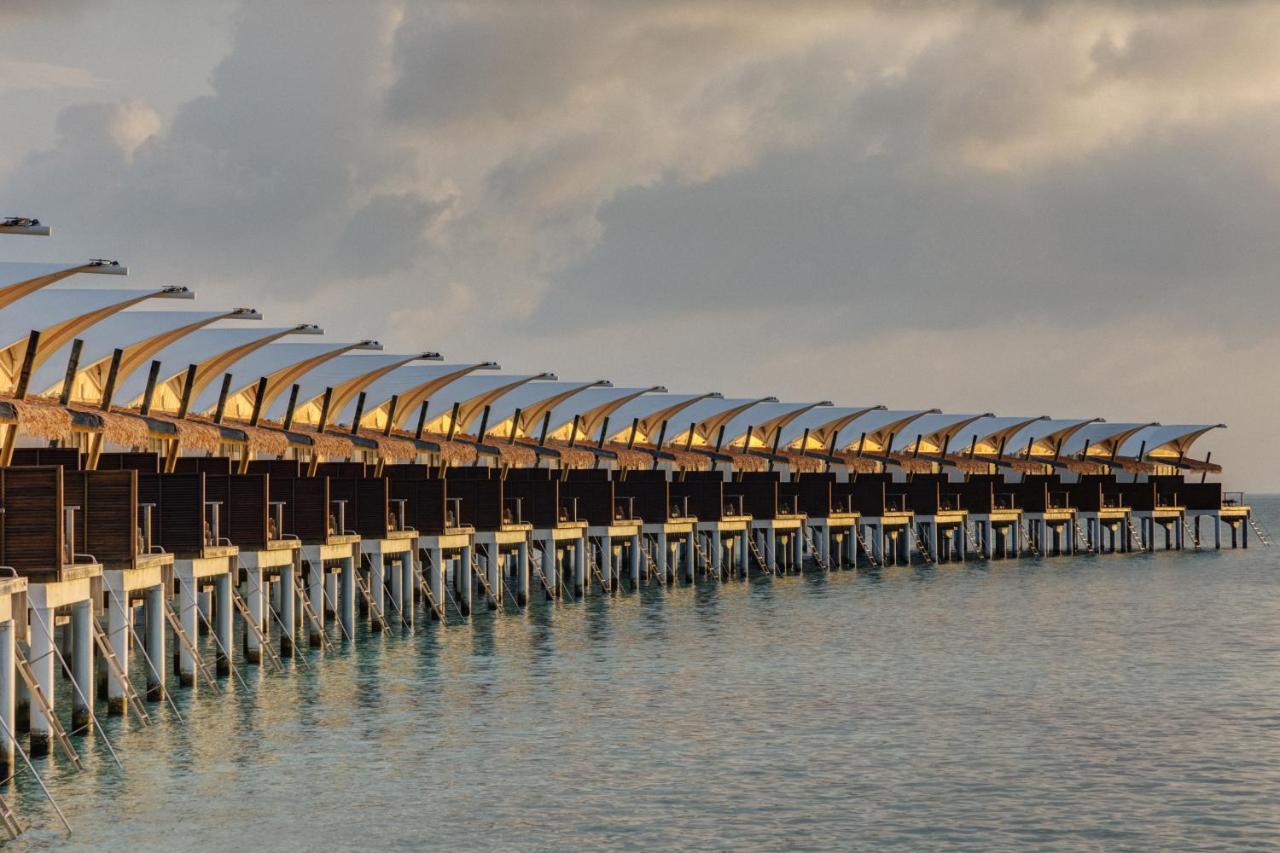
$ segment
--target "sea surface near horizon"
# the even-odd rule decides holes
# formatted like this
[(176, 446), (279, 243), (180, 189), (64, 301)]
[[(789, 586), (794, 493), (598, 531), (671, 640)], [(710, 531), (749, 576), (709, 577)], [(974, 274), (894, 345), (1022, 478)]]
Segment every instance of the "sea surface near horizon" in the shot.
[[(321, 850), (354, 849), (851, 849), (1111, 849), (1275, 847), (1280, 841), (1280, 551), (1255, 542), (1247, 549), (919, 566), (629, 593), (427, 626), (420, 613), (417, 633), (366, 634), (282, 676), (244, 668), (248, 689), (228, 681), (225, 696), (173, 691), (185, 724), (161, 706), (150, 729), (109, 719), (105, 728), (125, 766), (113, 766), (99, 738), (82, 741), (86, 771), (76, 775), (57, 758), (37, 764), (75, 829), (67, 839), (30, 777), (17, 784), (16, 811), (33, 829), (10, 849)], [(1280, 533), (1280, 498), (1252, 498), (1259, 519)]]

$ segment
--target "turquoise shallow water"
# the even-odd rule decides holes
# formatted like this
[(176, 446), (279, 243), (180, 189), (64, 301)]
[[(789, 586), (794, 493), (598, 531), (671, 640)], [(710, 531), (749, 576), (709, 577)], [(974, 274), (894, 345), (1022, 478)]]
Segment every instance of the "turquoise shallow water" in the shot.
[[(68, 842), (30, 781), (19, 786), (18, 811), (37, 828), (15, 849), (464, 849), (663, 848), (846, 849), (854, 847), (1013, 849), (1272, 847), (1280, 843), (1280, 547), (1245, 551), (1091, 557), (911, 568), (663, 590), (474, 618), (469, 624), (358, 638), (354, 649), (328, 653), (308, 671), (263, 676), (249, 669), (250, 690), (231, 684), (222, 698), (175, 691), (186, 725), (161, 708), (152, 729), (107, 724), (126, 771), (117, 771), (101, 747), (88, 744), (85, 774), (41, 763), (76, 832)], [(1263, 521), (1280, 531), (1280, 500), (1253, 499)]]

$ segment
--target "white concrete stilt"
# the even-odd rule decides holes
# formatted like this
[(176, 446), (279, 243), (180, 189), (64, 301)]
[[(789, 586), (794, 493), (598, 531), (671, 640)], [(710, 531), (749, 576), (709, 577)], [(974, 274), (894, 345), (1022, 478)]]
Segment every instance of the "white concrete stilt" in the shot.
[(326, 622), (328, 608), (325, 603), (325, 571), (322, 559), (310, 563), (308, 575), (308, 591), (311, 605), (316, 618), (311, 620), (308, 629), (309, 645), (315, 649), (322, 645)]
[(403, 608), (402, 613), (405, 626), (412, 629), (414, 622), (415, 601), (417, 586), (417, 564), (414, 551), (411, 549), (400, 554), (401, 567), (401, 600)]
[[(190, 578), (178, 577), (178, 620), (184, 632), (191, 639), (197, 638), (197, 624), (199, 620), (196, 583)], [(184, 687), (191, 687), (195, 685), (196, 676), (195, 659), (185, 644), (178, 643), (178, 667), (179, 683)]]
[(325, 606), (328, 611), (328, 616), (336, 619), (339, 615), (338, 611), (340, 606), (339, 599), (339, 582), (340, 572), (330, 572), (325, 574), (324, 579)]
[(589, 538), (585, 534), (579, 539), (573, 545), (573, 572), (574, 594), (576, 598), (584, 597), (586, 585), (586, 573), (587, 549), (589, 545)]
[(683, 563), (685, 579), (690, 583), (696, 583), (697, 559), (697, 534), (695, 530), (687, 536), (684, 545)]
[[(54, 639), (53, 635), (55, 612), (53, 608), (37, 608), (33, 606), (31, 610), (32, 616), (30, 624), (30, 665), (40, 690), (51, 707), (56, 708), (54, 692)], [(30, 708), (30, 753), (34, 756), (43, 756), (49, 753), (51, 746), (51, 722), (46, 717), (39, 702), (32, 702)]]
[(146, 650), (150, 663), (147, 667), (147, 698), (152, 701), (163, 701), (166, 695), (165, 670), (167, 664), (166, 651), (166, 622), (164, 614), (166, 591), (162, 585), (147, 590), (144, 610), (146, 622)]
[(0, 728), (0, 778), (8, 778), (15, 771), (16, 744), (12, 736), (16, 731), (16, 692), (17, 681), (15, 667), (16, 630), (13, 619), (9, 619), (0, 624), (0, 720), (3, 724)]
[(93, 642), (92, 631), (93, 605), (91, 601), (82, 601), (73, 606), (71, 624), (73, 648), (71, 664), (72, 675), (77, 689), (73, 690), (73, 730), (88, 731), (92, 724), (92, 711), (94, 700)]
[(777, 559), (777, 539), (776, 532), (771, 526), (764, 531), (765, 541), (765, 555), (770, 571), (776, 573), (778, 568)]
[(394, 555), (385, 567), (387, 574), (385, 584), (390, 591), (389, 620), (391, 625), (402, 624), (405, 618), (404, 584), (404, 567), (399, 555)]
[(281, 623), (280, 650), (283, 655), (292, 655), (295, 647), (297, 623), (296, 592), (295, 580), (297, 568), (297, 557), (295, 551), (295, 563), (279, 568), (279, 598), (278, 615)]
[(341, 570), (336, 577), (340, 582), (340, 591), (339, 595), (340, 611), (339, 616), (344, 636), (350, 638), (354, 637), (356, 615), (355, 562), (353, 557), (346, 557), (341, 560)]
[(641, 545), (641, 537), (638, 532), (630, 538), (629, 551), (630, 581), (633, 590), (639, 589), (641, 581), (642, 558)]
[[(263, 574), (261, 567), (245, 567), (245, 580), (243, 584), (242, 595), (245, 599), (250, 618), (261, 631), (264, 607)], [(263, 653), (258, 633), (246, 627), (244, 632), (246, 661), (253, 664), (261, 664)]]
[(472, 597), (473, 586), (472, 573), (473, 546), (468, 545), (462, 548), (456, 572), (458, 605), (462, 615), (467, 616), (471, 615), (473, 602)]
[(501, 602), (503, 577), (500, 566), (500, 556), (497, 543), (491, 543), (485, 553), (485, 563), (486, 575), (488, 584), (485, 593), (485, 598), (488, 609), (493, 610), (497, 609)]
[[(216, 577), (212, 596), (214, 607), (213, 624), (217, 650), (216, 671), (219, 676), (230, 676), (232, 661), (231, 657), (232, 651), (232, 572)], [(123, 713), (123, 703), (120, 711)]]
[[(111, 591), (107, 597), (108, 623), (108, 640), (113, 653), (118, 660), (120, 673), (127, 678), (129, 669), (129, 651), (130, 611), (125, 595)], [(108, 700), (108, 712), (112, 715), (125, 715), (126, 693), (124, 684), (114, 671), (109, 671), (107, 692)]]
[(369, 584), (372, 603), (370, 609), (370, 630), (374, 632), (382, 632), (386, 624), (386, 601), (385, 596), (386, 576), (386, 561), (380, 545), (376, 540), (366, 545), (365, 550), (370, 562), (370, 580)]
[(434, 603), (431, 607), (431, 619), (438, 621), (445, 617), (444, 572), (444, 558), (442, 549), (438, 547), (428, 547), (427, 556), (429, 562), (428, 577), (428, 583)]

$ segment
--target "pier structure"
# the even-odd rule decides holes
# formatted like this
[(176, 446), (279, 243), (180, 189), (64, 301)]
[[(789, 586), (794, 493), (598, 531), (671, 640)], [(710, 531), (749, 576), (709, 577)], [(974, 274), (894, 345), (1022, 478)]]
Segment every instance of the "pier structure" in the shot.
[[(579, 555), (583, 555), (585, 584), (585, 543), (588, 532), (588, 521), (579, 515), (579, 500), (573, 488), (565, 489), (561, 478), (567, 472), (545, 468), (511, 468), (503, 473), (504, 499), (514, 505), (516, 517), (532, 525), (529, 540), (530, 551), (523, 558), (517, 553), (517, 565), (527, 559), (533, 579), (527, 580), (522, 573), (520, 579), (534, 585), (548, 601), (561, 598), (567, 588), (573, 595), (578, 585), (575, 576)], [(517, 604), (523, 606), (530, 598), (527, 584), (517, 586)]]
[[(163, 699), (172, 634), (180, 684), (193, 685), (201, 671), (197, 638), (209, 626), (221, 675), (232, 671), (234, 614), (241, 613), (245, 658), (260, 663), (274, 630), (285, 653), (295, 652), (304, 626), (311, 646), (325, 645), (328, 618), (349, 638), (363, 609), (375, 630), (411, 622), (420, 597), (435, 619), (471, 614), (477, 595), (493, 609), (594, 591), (796, 571), (984, 558), (1233, 546), (1269, 541), (1241, 493), (1223, 492), (1220, 466), (1191, 454), (1195, 443), (1220, 425), (1012, 417), (697, 393), (671, 393), (663, 385), (616, 387), (604, 379), (561, 380), (552, 372), (504, 373), (490, 360), (443, 363), (434, 351), (385, 352), (375, 339), (329, 342), (314, 323), (262, 327), (255, 309), (146, 310), (155, 299), (194, 299), (181, 285), (141, 290), (71, 288), (66, 280), (81, 274), (127, 274), (114, 260), (44, 264), (0, 263), (0, 563), (14, 572), (0, 577), (0, 717), (29, 732), (37, 754), (57, 736), (54, 665), (66, 648), (76, 730), (91, 725), (95, 662), (104, 666), (108, 709), (123, 712), (140, 664), (152, 700)], [(0, 234), (48, 234), (36, 219), (0, 219)]]

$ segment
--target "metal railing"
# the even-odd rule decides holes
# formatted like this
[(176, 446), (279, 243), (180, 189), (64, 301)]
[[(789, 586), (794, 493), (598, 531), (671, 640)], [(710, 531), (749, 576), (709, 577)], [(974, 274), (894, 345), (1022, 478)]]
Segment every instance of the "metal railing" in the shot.
[(461, 526), (462, 522), (462, 498), (446, 498), (446, 504), (445, 523), (448, 528)]
[(571, 498), (561, 498), (558, 517), (561, 523), (571, 523), (579, 521), (578, 510), (578, 500), (575, 496)]
[(1241, 491), (1233, 491), (1231, 492), (1223, 492), (1222, 497), (1222, 506), (1226, 507), (1241, 506), (1245, 505), (1245, 493)]
[(1000, 510), (1013, 510), (1017, 508), (1016, 493), (1010, 492), (1004, 492), (993, 494), (993, 509)]
[(735, 496), (731, 497), (726, 497), (723, 502), (722, 509), (722, 515), (726, 517), (735, 517), (744, 515), (742, 500), (740, 496)]
[(1053, 510), (1064, 510), (1071, 508), (1069, 492), (1049, 492), (1047, 495), (1047, 508)]
[(396, 509), (389, 512), (389, 527), (392, 532), (402, 532), (408, 529), (406, 518), (407, 499), (399, 498), (389, 499), (389, 503), (396, 505)]
[(685, 518), (689, 517), (688, 506), (688, 496), (678, 496), (673, 499), (669, 509), (669, 518)]
[(504, 498), (503, 521), (504, 524), (519, 524), (523, 523), (523, 517), (522, 513), (523, 503), (523, 497)]
[(634, 506), (634, 497), (629, 497), (614, 498), (614, 520), (625, 521), (629, 521), (635, 519)]

